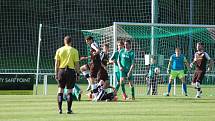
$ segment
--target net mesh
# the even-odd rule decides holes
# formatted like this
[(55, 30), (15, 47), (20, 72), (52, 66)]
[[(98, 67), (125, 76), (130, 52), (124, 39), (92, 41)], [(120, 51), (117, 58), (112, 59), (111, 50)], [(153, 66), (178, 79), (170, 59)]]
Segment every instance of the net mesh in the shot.
[[(193, 27), (189, 26), (185, 27), (175, 26), (154, 26), (154, 36), (151, 35), (151, 31), (152, 27), (145, 24), (139, 25), (129, 25), (123, 24), (117, 25), (116, 31), (117, 40), (128, 40), (128, 39), (132, 41), (132, 48), (135, 52), (136, 60), (135, 64), (135, 68), (133, 72), (134, 76), (134, 81), (137, 88), (136, 89), (137, 94), (143, 95), (146, 94), (147, 86), (147, 80), (146, 76), (147, 70), (147, 66), (145, 65), (144, 54), (150, 54), (150, 47), (152, 36), (155, 40), (155, 50), (157, 55), (164, 55), (164, 64), (161, 68), (161, 73), (157, 80), (158, 80), (157, 84), (158, 84), (159, 95), (164, 94), (167, 90), (168, 76), (166, 73), (168, 61), (171, 55), (175, 53), (175, 48), (177, 47), (181, 48), (182, 54), (186, 57), (188, 61), (193, 59), (193, 57), (195, 50), (195, 46), (198, 41), (204, 43), (205, 51), (213, 58), (215, 55), (214, 49), (215, 45), (215, 28)], [(93, 36), (100, 44), (104, 43), (108, 43), (111, 48), (111, 53), (113, 53), (115, 43), (113, 38), (113, 26), (104, 28), (92, 30), (84, 30), (83, 32), (84, 36), (89, 35)], [(215, 72), (213, 71), (206, 76), (204, 83), (206, 85), (215, 86), (213, 80)], [(180, 86), (178, 86), (181, 82), (177, 80), (177, 88), (177, 92), (181, 92)], [(191, 82), (191, 76), (187, 76), (186, 81), (189, 85)], [(114, 68), (110, 67), (109, 74), (112, 74)], [(189, 48), (189, 44), (191, 44), (191, 48)], [(157, 60), (160, 61), (162, 60)], [(212, 93), (207, 93), (210, 94)]]

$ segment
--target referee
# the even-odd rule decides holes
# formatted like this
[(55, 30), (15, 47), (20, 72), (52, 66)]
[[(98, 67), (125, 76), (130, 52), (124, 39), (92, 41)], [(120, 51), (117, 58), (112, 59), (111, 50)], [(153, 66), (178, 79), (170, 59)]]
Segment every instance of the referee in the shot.
[(65, 36), (64, 39), (64, 46), (60, 48), (56, 51), (55, 60), (55, 77), (58, 82), (58, 92), (57, 96), (58, 108), (59, 114), (62, 114), (62, 109), (63, 93), (65, 86), (66, 86), (68, 90), (67, 97), (67, 114), (72, 114), (72, 108), (71, 110), (72, 104), (72, 100), (73, 102), (72, 95), (72, 89), (73, 89), (76, 82), (76, 77), (79, 76), (79, 57), (78, 50), (72, 47), (71, 46), (72, 40), (70, 36)]

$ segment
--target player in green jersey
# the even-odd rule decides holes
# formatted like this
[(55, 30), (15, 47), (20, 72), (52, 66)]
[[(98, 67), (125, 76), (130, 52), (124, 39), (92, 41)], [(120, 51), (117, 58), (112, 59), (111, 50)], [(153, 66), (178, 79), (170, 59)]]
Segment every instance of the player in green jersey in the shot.
[[(120, 50), (118, 60), (118, 64), (120, 71), (120, 83), (122, 86), (122, 88), (125, 82), (125, 78), (127, 78), (129, 82), (131, 88), (132, 96), (132, 100), (135, 100), (134, 88), (133, 83), (133, 79), (132, 72), (134, 67), (135, 59), (135, 54), (133, 50), (131, 48), (131, 42), (130, 40), (126, 40), (124, 44), (125, 45), (125, 49)], [(127, 96), (125, 92), (123, 94), (123, 99), (126, 100), (127, 98)]]

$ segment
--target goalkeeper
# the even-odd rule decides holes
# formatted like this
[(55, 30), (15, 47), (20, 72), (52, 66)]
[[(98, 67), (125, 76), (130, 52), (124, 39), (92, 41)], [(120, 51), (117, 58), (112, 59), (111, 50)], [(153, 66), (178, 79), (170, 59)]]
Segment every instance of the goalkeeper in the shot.
[(183, 90), (185, 94), (186, 97), (187, 95), (187, 88), (185, 80), (185, 76), (184, 72), (185, 70), (184, 66), (185, 68), (185, 64), (189, 72), (190, 69), (188, 61), (187, 61), (185, 56), (182, 55), (179, 48), (176, 48), (175, 50), (175, 54), (173, 54), (170, 58), (167, 70), (167, 73), (170, 74), (168, 86), (168, 91), (166, 96), (169, 96), (170, 94), (171, 88), (171, 84), (172, 80), (176, 79), (178, 77), (182, 82), (183, 86)]

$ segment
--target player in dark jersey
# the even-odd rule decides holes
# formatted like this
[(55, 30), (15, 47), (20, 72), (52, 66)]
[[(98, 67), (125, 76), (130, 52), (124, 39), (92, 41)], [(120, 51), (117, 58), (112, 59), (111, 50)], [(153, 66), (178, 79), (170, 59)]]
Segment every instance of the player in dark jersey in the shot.
[(93, 37), (89, 36), (85, 38), (86, 43), (90, 46), (90, 59), (91, 61), (89, 65), (90, 69), (90, 79), (89, 77), (91, 84), (91, 90), (94, 91), (92, 90), (96, 89), (96, 81), (97, 75), (100, 69), (101, 65), (100, 53), (100, 49), (98, 45), (93, 39)]
[[(201, 91), (201, 87), (200, 85), (203, 79), (206, 72), (206, 71), (210, 71), (212, 68), (213, 62), (211, 58), (209, 56), (204, 50), (203, 44), (200, 42), (198, 42), (196, 46), (197, 50), (197, 51), (194, 56), (193, 62), (190, 65), (191, 69), (194, 64), (196, 67), (192, 81), (192, 82), (195, 86), (195, 87), (197, 90), (196, 98), (200, 98)], [(209, 65), (207, 69), (207, 63), (209, 60)]]
[(104, 44), (103, 47), (103, 51), (100, 52), (101, 65), (98, 75), (98, 79), (99, 83), (100, 81), (104, 81), (101, 83), (104, 83), (104, 87), (105, 89), (108, 84), (107, 79), (108, 81), (107, 63), (108, 65), (109, 58), (108, 51), (109, 53), (109, 48), (108, 44)]

